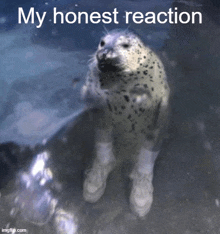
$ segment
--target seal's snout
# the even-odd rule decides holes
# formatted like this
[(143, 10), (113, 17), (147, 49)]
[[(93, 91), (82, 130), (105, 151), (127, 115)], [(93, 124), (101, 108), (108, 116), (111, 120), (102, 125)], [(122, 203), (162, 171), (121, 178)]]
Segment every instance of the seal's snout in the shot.
[(98, 61), (105, 60), (110, 59), (108, 60), (112, 59), (113, 51), (113, 49), (111, 48), (106, 48), (99, 50), (97, 53), (97, 57)]
[(115, 72), (120, 70), (118, 66), (118, 61), (119, 63), (117, 56), (115, 56), (115, 53), (112, 47), (107, 47), (109, 48), (104, 48), (98, 51), (97, 52), (96, 56), (98, 63), (98, 69), (102, 72), (107, 72), (111, 71)]

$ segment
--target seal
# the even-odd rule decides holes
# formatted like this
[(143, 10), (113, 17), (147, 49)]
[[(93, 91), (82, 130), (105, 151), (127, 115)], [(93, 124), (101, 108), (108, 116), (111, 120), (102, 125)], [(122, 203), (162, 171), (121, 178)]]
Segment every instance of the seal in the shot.
[(149, 212), (153, 199), (153, 187), (152, 183), (153, 175), (153, 167), (161, 146), (168, 125), (169, 113), (169, 100), (170, 92), (164, 67), (159, 57), (150, 48), (146, 46), (138, 36), (132, 32), (127, 30), (114, 30), (107, 33), (101, 40), (95, 53), (92, 57), (84, 86), (82, 88), (82, 96), (89, 108), (97, 108), (97, 112), (100, 112), (100, 118), (96, 127), (95, 142), (96, 155), (91, 169), (87, 174), (83, 186), (83, 196), (86, 201), (91, 202), (96, 202), (104, 193), (108, 176), (118, 162), (114, 154), (114, 136), (122, 136), (127, 140), (123, 141), (125, 145), (133, 145), (137, 148), (133, 156), (135, 163), (133, 169), (130, 175), (132, 181), (132, 185), (130, 197), (130, 204), (132, 209), (138, 216), (143, 217)]

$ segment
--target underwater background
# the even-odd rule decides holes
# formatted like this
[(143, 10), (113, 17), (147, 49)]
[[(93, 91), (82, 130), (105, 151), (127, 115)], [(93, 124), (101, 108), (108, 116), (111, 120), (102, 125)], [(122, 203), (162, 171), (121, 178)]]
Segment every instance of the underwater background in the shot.
[[(220, 88), (220, 2), (216, 0), (161, 0), (149, 1), (117, 0), (113, 1), (65, 0), (33, 1), (17, 0), (0, 0), (0, 7), (0, 213), (0, 230), (7, 228), (26, 229), (27, 233), (105, 234), (131, 234), (135, 233), (146, 234), (189, 234), (205, 233), (220, 234)], [(128, 171), (129, 163), (111, 174), (105, 194), (96, 204), (87, 204), (82, 197), (82, 183), (86, 167), (90, 163), (93, 153), (93, 123), (87, 112), (80, 116), (85, 107), (80, 97), (80, 90), (84, 82), (90, 56), (95, 51), (101, 36), (108, 30), (117, 28), (134, 30), (143, 40), (148, 45), (159, 54), (165, 65), (172, 93), (171, 104), (172, 112), (168, 134), (156, 163), (154, 175), (154, 201), (150, 212), (142, 221), (130, 212), (128, 199), (129, 189)], [(119, 24), (53, 24), (51, 20), (54, 7), (63, 12), (75, 11), (98, 12), (118, 10), (121, 20), (125, 11), (158, 12), (166, 12), (171, 8), (178, 7), (178, 11), (201, 11), (203, 18), (202, 24), (147, 24), (123, 23), (122, 19)], [(26, 13), (32, 7), (41, 14), (46, 11), (47, 15), (41, 28), (36, 28), (35, 24), (18, 24), (18, 7), (22, 7)], [(40, 162), (46, 167), (36, 173), (34, 166)], [(36, 176), (38, 172), (45, 182), (40, 184)], [(51, 152), (50, 157), (42, 152), (45, 148)]]

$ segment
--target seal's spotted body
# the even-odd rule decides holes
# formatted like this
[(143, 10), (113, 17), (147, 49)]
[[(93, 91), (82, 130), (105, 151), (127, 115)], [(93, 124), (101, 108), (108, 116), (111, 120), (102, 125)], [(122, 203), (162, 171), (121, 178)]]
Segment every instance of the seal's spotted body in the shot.
[(133, 186), (130, 199), (132, 207), (139, 216), (143, 216), (149, 211), (152, 201), (152, 179), (153, 167), (163, 136), (163, 132), (167, 124), (169, 89), (164, 68), (162, 63), (158, 57), (150, 48), (146, 47), (140, 39), (134, 34), (130, 32), (114, 30), (106, 35), (101, 41), (97, 51), (91, 63), (86, 82), (82, 90), (84, 98), (88, 104), (100, 110), (102, 114), (97, 131), (97, 157), (93, 166), (94, 171), (98, 171), (103, 174), (102, 179), (98, 178), (98, 173), (90, 173), (84, 183), (84, 197), (87, 201), (94, 202), (98, 200), (104, 192), (107, 176), (112, 169), (115, 161), (112, 151), (112, 134), (116, 130), (127, 136), (131, 143), (135, 142), (140, 146), (136, 157), (137, 163), (131, 176), (133, 180)]

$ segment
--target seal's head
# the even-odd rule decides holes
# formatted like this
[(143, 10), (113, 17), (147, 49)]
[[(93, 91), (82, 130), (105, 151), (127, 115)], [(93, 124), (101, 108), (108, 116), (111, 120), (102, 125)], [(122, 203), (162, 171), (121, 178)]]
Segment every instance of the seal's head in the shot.
[(145, 46), (138, 36), (131, 32), (127, 30), (124, 31), (120, 30), (112, 30), (102, 38), (100, 42), (97, 50), (95, 54), (96, 65), (99, 71), (103, 73), (110, 72), (131, 72), (137, 69), (141, 62), (143, 58), (143, 54)]

